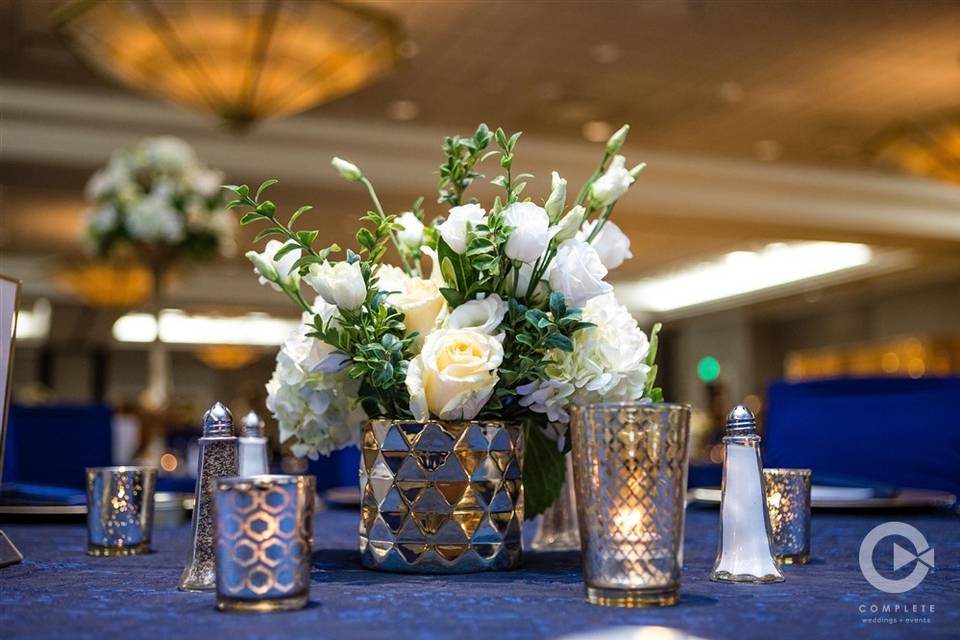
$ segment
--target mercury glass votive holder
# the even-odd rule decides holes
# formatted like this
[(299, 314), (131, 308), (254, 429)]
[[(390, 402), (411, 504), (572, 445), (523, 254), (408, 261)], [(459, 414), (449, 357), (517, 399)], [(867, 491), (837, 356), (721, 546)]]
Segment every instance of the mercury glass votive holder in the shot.
[(673, 605), (679, 600), (689, 447), (689, 406), (663, 403), (597, 403), (573, 408), (571, 426), (577, 508), (587, 601), (604, 606), (637, 607)]
[(775, 557), (780, 564), (806, 564), (810, 558), (811, 486), (811, 469), (763, 469), (764, 486)]
[(309, 598), (313, 519), (316, 482), (314, 476), (296, 475), (261, 475), (242, 478), (225, 478), (217, 481), (215, 495), (217, 608), (222, 611), (265, 612), (298, 609), (306, 605)]
[(157, 469), (146, 467), (115, 466), (86, 468), (88, 556), (123, 556), (150, 553), (153, 523), (155, 490)]

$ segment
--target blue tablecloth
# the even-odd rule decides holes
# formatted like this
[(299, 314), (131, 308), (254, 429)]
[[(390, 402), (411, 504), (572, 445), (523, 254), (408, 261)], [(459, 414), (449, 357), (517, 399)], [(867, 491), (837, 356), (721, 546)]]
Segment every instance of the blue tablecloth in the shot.
[[(705, 638), (759, 639), (957, 637), (960, 633), (960, 519), (951, 514), (813, 514), (813, 563), (785, 568), (785, 583), (761, 586), (717, 584), (708, 580), (717, 545), (717, 511), (690, 507), (688, 512), (681, 603), (671, 608), (623, 610), (591, 606), (584, 601), (577, 553), (526, 553), (523, 569), (511, 572), (444, 577), (385, 574), (362, 570), (357, 561), (355, 512), (329, 511), (317, 515), (311, 606), (290, 613), (251, 615), (217, 613), (213, 594), (180, 593), (175, 588), (187, 550), (188, 528), (156, 530), (153, 555), (123, 558), (91, 558), (84, 555), (85, 533), (81, 525), (38, 526), (10, 525), (3, 527), (27, 557), (22, 564), (0, 569), (0, 638), (209, 638), (273, 638), (494, 639), (507, 638), (557, 638), (569, 633), (620, 625), (660, 625), (682, 629)], [(863, 578), (858, 567), (859, 542), (877, 523), (902, 520), (919, 528), (936, 551), (936, 568), (918, 588), (899, 596), (875, 591)], [(927, 613), (870, 613), (871, 605), (927, 606)], [(877, 617), (929, 619), (929, 623), (888, 623), (866, 622)], [(890, 566), (890, 549), (876, 555), (878, 567)]]

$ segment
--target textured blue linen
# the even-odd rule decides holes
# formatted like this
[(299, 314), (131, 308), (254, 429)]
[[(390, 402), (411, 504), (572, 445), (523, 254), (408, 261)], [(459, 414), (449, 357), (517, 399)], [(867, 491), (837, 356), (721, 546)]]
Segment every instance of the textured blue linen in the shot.
[[(813, 564), (785, 567), (786, 583), (758, 586), (719, 584), (707, 580), (716, 552), (718, 511), (692, 507), (688, 512), (681, 602), (675, 607), (631, 610), (595, 607), (584, 602), (578, 553), (526, 553), (522, 570), (458, 576), (415, 576), (369, 572), (359, 567), (356, 511), (329, 511), (316, 515), (312, 602), (304, 611), (258, 615), (217, 613), (213, 594), (178, 593), (175, 586), (186, 556), (189, 535), (187, 527), (156, 530), (153, 555), (123, 558), (91, 558), (84, 555), (85, 531), (80, 525), (3, 527), (25, 554), (24, 563), (0, 570), (0, 638), (158, 638), (301, 639), (332, 638), (498, 640), (502, 638), (557, 638), (572, 632), (622, 625), (660, 625), (682, 629), (705, 638), (747, 640), (754, 639), (957, 638), (960, 627), (960, 519), (951, 514), (813, 514)], [(872, 588), (859, 573), (857, 555), (862, 537), (876, 525), (893, 519), (918, 526), (935, 550), (937, 567), (919, 587), (906, 594), (891, 597)], [(874, 624), (862, 622), (859, 606), (894, 604), (934, 604), (935, 611), (924, 624)], [(877, 566), (890, 565), (890, 548)]]
[(816, 482), (818, 474), (834, 474), (887, 483), (895, 486), (945, 490), (960, 496), (960, 377), (915, 379), (889, 378), (841, 379), (792, 384), (776, 383), (769, 386), (764, 445), (764, 466), (812, 468)]

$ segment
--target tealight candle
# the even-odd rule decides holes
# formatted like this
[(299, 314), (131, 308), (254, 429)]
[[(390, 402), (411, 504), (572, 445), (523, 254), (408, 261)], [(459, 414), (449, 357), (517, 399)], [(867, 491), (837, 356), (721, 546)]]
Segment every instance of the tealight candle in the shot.
[(689, 406), (664, 404), (601, 403), (575, 407), (571, 424), (577, 505), (583, 554), (583, 570), (588, 602), (604, 606), (640, 607), (676, 604), (679, 598), (689, 433)]
[(780, 564), (806, 564), (810, 557), (811, 483), (811, 469), (763, 469), (765, 493), (775, 557)]

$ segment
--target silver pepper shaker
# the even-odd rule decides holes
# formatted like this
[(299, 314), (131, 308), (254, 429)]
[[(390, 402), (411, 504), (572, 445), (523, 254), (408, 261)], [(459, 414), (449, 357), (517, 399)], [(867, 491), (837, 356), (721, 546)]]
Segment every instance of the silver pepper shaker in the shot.
[(757, 433), (755, 416), (744, 406), (739, 404), (728, 416), (725, 435), (722, 440), (724, 447), (724, 458), (721, 501), (721, 521), (719, 550), (710, 580), (723, 582), (762, 583), (782, 582), (784, 578), (774, 557), (771, 533), (764, 489), (759, 445), (761, 438)]
[(264, 422), (256, 412), (251, 411), (243, 418), (239, 439), (239, 476), (244, 477), (267, 474), (269, 473), (269, 465), (267, 445), (267, 440), (263, 435)]
[(199, 441), (200, 447), (199, 464), (192, 521), (192, 543), (189, 558), (179, 581), (179, 589), (183, 591), (206, 591), (215, 589), (215, 526), (213, 508), (213, 489), (217, 479), (238, 475), (238, 439), (233, 433), (233, 418), (228, 408), (218, 401), (205, 414), (203, 420), (203, 434)]

